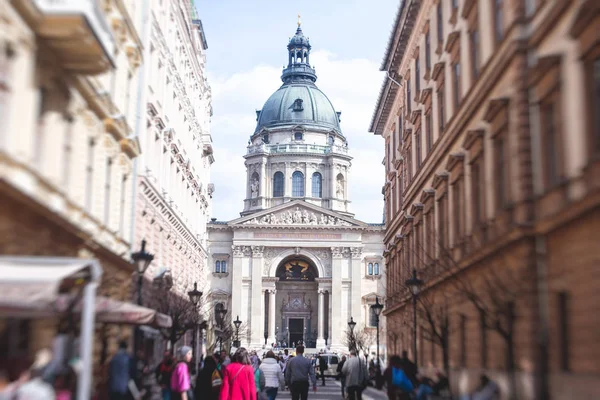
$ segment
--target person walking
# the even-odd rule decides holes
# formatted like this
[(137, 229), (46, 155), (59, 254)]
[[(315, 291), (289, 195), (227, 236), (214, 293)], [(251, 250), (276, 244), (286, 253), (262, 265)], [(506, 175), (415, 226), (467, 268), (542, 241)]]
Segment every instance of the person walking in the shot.
[(393, 381), (394, 374), (394, 370), (402, 370), (406, 376), (406, 372), (404, 372), (402, 359), (398, 355), (394, 355), (390, 357), (388, 366), (384, 372), (384, 378), (386, 383), (388, 396), (388, 400), (410, 400), (410, 393), (393, 384), (395, 383)]
[(124, 400), (127, 398), (128, 390), (128, 385), (131, 375), (131, 369), (132, 359), (126, 350), (128, 346), (126, 341), (121, 341), (119, 344), (119, 349), (115, 355), (114, 355), (109, 363), (108, 381), (109, 395), (109, 400)]
[(311, 361), (303, 356), (304, 352), (304, 347), (299, 345), (296, 349), (296, 356), (290, 359), (287, 364), (285, 374), (285, 380), (287, 385), (290, 389), (292, 396), (292, 400), (307, 400), (309, 388), (309, 379), (313, 386), (313, 390), (316, 394), (317, 388), (317, 383), (315, 373)]
[(408, 353), (405, 349), (402, 353), (401, 365), (403, 370), (409, 379), (412, 383), (415, 388), (418, 384), (417, 375), (418, 372), (416, 364), (411, 361), (408, 357)]
[(345, 391), (346, 383), (346, 378), (344, 374), (342, 372), (343, 367), (347, 359), (345, 355), (343, 356), (342, 356), (341, 360), (337, 367), (337, 373), (340, 380), (342, 397), (344, 400), (346, 397)]
[(352, 350), (350, 353), (350, 358), (346, 360), (342, 369), (342, 373), (345, 375), (348, 398), (350, 400), (362, 400), (362, 391), (366, 388), (368, 380), (368, 372), (366, 363), (361, 359), (356, 350)]
[(196, 384), (194, 389), (195, 397), (198, 400), (202, 399), (213, 400), (218, 400), (222, 385), (222, 375), (217, 368), (217, 362), (214, 356), (208, 356), (204, 362), (204, 366), (198, 375), (196, 380)]
[(172, 356), (169, 351), (165, 351), (163, 355), (163, 360), (159, 364), (155, 370), (155, 374), (156, 382), (160, 385), (161, 389), (162, 400), (170, 400), (171, 397), (170, 382), (174, 366), (174, 361)]
[(322, 386), (325, 386), (325, 372), (327, 371), (328, 367), (328, 363), (327, 356), (322, 354), (319, 358), (319, 368), (321, 376), (322, 384)]
[(262, 400), (266, 399), (266, 395), (263, 391), (265, 387), (265, 377), (263, 373), (260, 369), (260, 360), (256, 356), (256, 363), (251, 356), (250, 361), (254, 371), (255, 384), (257, 392), (257, 399)]
[(219, 400), (257, 400), (257, 390), (255, 382), (254, 373), (247, 350), (243, 347), (239, 347), (231, 359), (231, 363), (220, 371), (223, 373), (223, 384), (219, 398)]
[(188, 364), (192, 358), (192, 348), (188, 346), (182, 346), (178, 352), (178, 361), (173, 370), (171, 378), (171, 400), (193, 400), (193, 392), (191, 389), (191, 385)]
[(261, 371), (263, 372), (265, 379), (265, 391), (269, 400), (275, 400), (278, 393), (278, 389), (284, 385), (284, 378), (282, 370), (277, 362), (276, 357), (273, 351), (268, 351), (265, 358), (260, 366)]

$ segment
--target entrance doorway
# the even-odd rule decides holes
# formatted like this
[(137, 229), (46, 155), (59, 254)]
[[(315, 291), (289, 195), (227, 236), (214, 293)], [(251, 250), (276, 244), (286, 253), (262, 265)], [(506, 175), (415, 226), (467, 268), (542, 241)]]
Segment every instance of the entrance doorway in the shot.
[(299, 341), (304, 339), (304, 319), (300, 318), (289, 318), (289, 326), (290, 344), (294, 343), (297, 345)]

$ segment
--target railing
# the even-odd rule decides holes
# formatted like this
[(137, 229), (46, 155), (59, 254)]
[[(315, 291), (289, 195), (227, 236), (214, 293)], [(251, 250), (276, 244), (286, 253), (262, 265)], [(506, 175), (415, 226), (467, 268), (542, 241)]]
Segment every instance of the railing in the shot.
[(348, 148), (344, 146), (333, 146), (310, 144), (283, 144), (271, 145), (261, 144), (261, 145), (248, 146), (248, 155), (263, 153), (271, 154), (294, 153), (326, 154), (334, 153), (339, 154), (348, 154)]

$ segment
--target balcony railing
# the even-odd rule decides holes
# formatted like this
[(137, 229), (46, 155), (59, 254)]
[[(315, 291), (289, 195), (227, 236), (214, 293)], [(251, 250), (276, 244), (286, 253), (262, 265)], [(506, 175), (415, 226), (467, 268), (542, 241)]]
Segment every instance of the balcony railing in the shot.
[(264, 153), (269, 154), (297, 153), (312, 154), (322, 154), (324, 155), (333, 153), (336, 154), (348, 154), (348, 148), (343, 146), (333, 146), (310, 144), (280, 144), (272, 145), (263, 144), (259, 145), (248, 146), (248, 155)]
[(104, 14), (98, 4), (98, 0), (14, 0), (13, 4), (25, 18), (38, 35), (44, 38), (59, 56), (65, 68), (74, 72), (86, 74), (97, 74), (107, 71), (114, 63), (115, 42), (111, 30)]

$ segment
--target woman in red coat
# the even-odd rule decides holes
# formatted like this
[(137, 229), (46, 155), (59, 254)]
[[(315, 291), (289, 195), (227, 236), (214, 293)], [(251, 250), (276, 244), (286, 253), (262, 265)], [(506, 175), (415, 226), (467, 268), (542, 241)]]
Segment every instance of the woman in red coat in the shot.
[(254, 370), (251, 365), (247, 350), (242, 347), (236, 351), (231, 360), (232, 362), (222, 371), (223, 375), (223, 382), (219, 398), (219, 400), (257, 400), (257, 391), (254, 378)]

